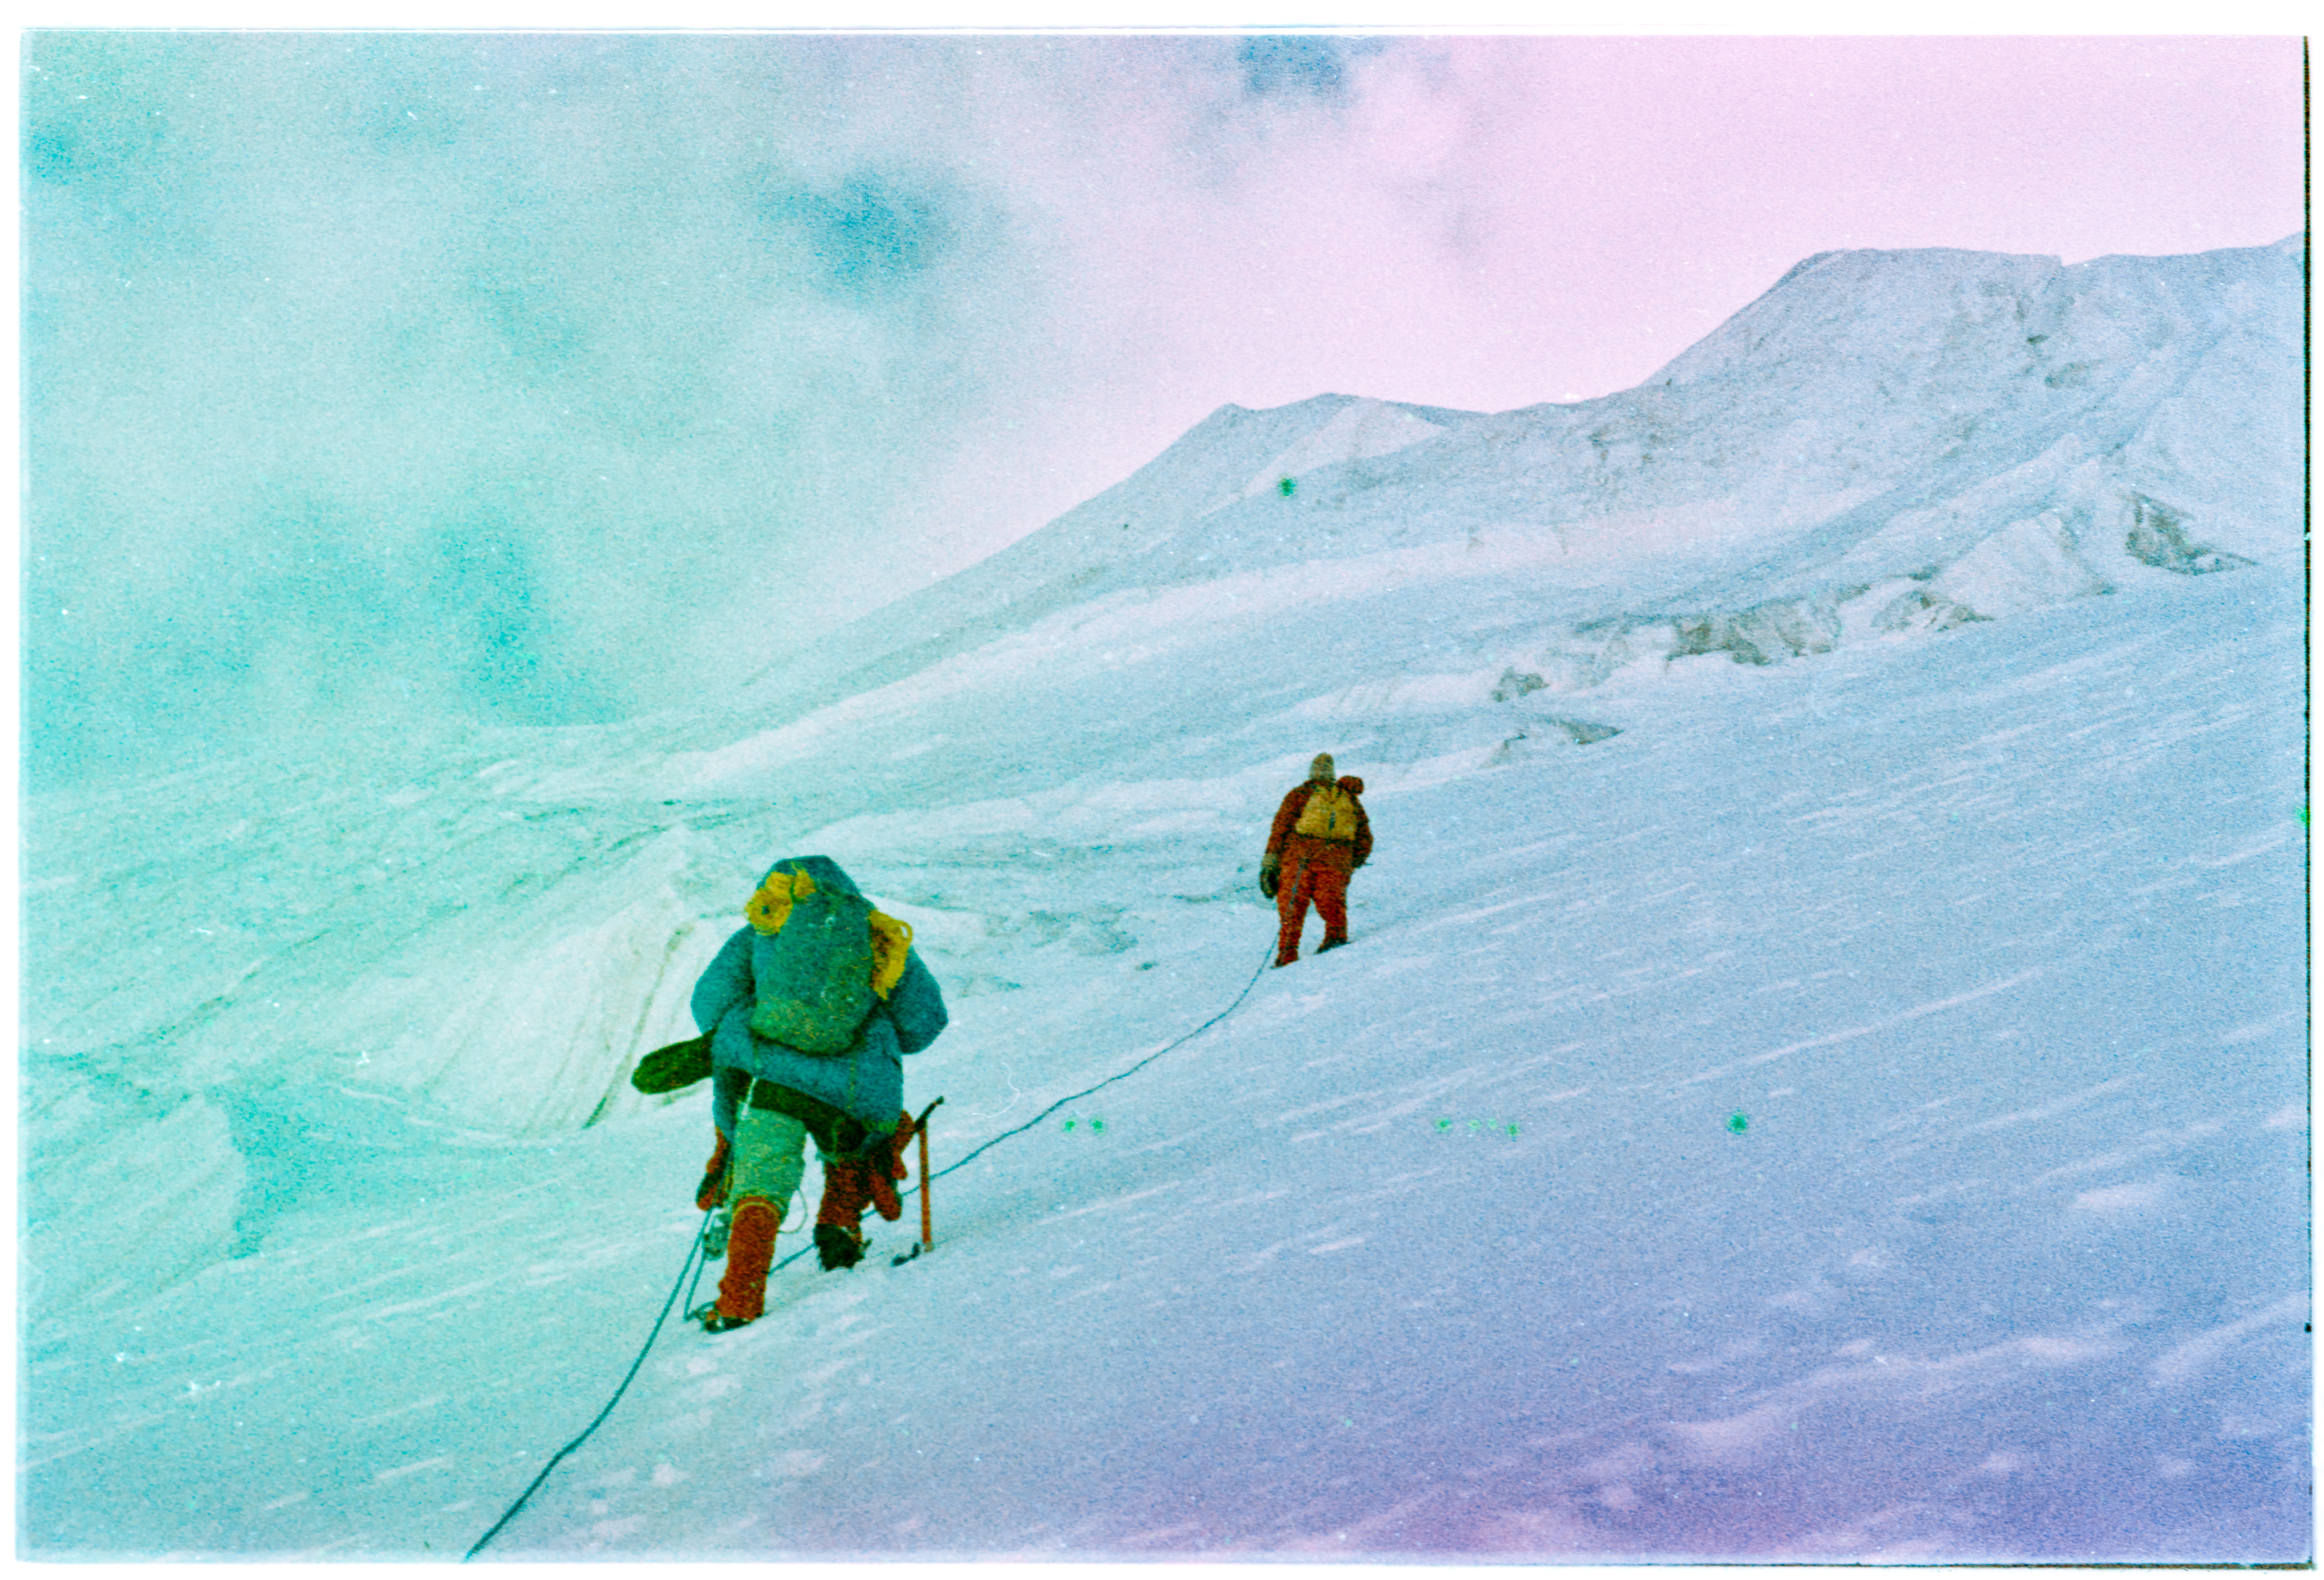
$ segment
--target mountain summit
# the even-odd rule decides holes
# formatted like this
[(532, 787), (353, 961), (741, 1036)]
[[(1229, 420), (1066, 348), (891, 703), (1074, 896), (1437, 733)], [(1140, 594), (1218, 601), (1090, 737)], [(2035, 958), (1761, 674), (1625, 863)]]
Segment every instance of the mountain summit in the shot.
[[(2265, 247), (2162, 258), (2108, 257), (2064, 267), (2056, 259), (1936, 249), (1819, 254), (1639, 387), (1594, 401), (1486, 415), (1330, 395), (1262, 412), (1225, 406), (1134, 475), (979, 566), (890, 606), (760, 678), (751, 705), (788, 716), (1108, 594), (1217, 581), (1290, 565), (1360, 567), (1391, 550), (1449, 544), (1537, 588), (1549, 670), (1602, 670), (1605, 630), (1668, 629), (1632, 653), (1684, 648), (1681, 629), (1721, 629), (1774, 602), (1804, 612), (1795, 651), (1824, 651), (1851, 630), (1986, 618), (2103, 590), (2149, 568), (2181, 573), (2245, 560), (2292, 568), (2301, 555), (2303, 237)], [(1369, 624), (1340, 639), (1351, 660), (1383, 634)], [(1357, 661), (1406, 662), (1389, 642)], [(2002, 540), (1950, 582), (1939, 577)], [(1462, 575), (1458, 559), (1422, 574)]]

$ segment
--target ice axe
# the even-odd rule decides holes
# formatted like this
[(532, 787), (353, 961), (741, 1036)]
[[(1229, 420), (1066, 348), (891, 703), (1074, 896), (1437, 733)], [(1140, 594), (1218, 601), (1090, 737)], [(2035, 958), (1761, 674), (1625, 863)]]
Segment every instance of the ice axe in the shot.
[(908, 1253), (894, 1258), (890, 1265), (900, 1265), (933, 1248), (930, 1178), (927, 1136), (927, 1122), (934, 1110), (945, 1100), (940, 1095), (913, 1123), (918, 1143), (920, 1179), (921, 1239)]

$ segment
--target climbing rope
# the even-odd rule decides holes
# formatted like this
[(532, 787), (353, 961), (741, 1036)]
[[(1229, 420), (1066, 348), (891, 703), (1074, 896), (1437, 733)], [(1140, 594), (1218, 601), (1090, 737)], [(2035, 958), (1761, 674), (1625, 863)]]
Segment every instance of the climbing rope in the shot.
[[(589, 1427), (558, 1452), (491, 1529), (471, 1548), (462, 1561), (473, 1558), (508, 1524), (558, 1465), (584, 1443), (610, 1415), (641, 1367), (682, 1289), (687, 1289), (690, 1275), (696, 1285), (707, 1258), (697, 1263), (715, 1208), (706, 1214), (689, 1247), (687, 1260), (645, 1343), (619, 1387)], [(1058, 1100), (1024, 1123), (994, 1136), (931, 1178), (941, 1178), (961, 1168), (1001, 1142), (1028, 1131), (1059, 1109), (1130, 1076), (1221, 1022), (1240, 1007), (1268, 966), (1265, 958), (1228, 1006), (1197, 1027), (1124, 1069), (1090, 1087)], [(813, 1248), (809, 1244), (775, 1264), (777, 1269), (788, 1265)], [(917, 1195), (926, 1182), (908, 1187), (900, 1196)]]
[[(1084, 1090), (1063, 1097), (1020, 1125), (996, 1135), (930, 1178), (942, 1178), (967, 1164), (995, 1145), (1031, 1129), (1060, 1109), (1132, 1075), (1218, 1024), (1238, 1009), (1265, 971), (1276, 950), (1271, 942), (1266, 956), (1231, 1003), (1209, 1020), (1130, 1067)], [(776, 1264), (777, 1270), (805, 1255), (813, 1246), (805, 1246)], [(899, 1193), (899, 1198), (917, 1195), (923, 1187), (916, 1184)]]
[(1231, 1003), (1211, 1019), (1128, 1067), (1086, 1089), (1062, 1098), (1021, 1125), (993, 1137), (932, 1177), (940, 1178), (965, 1165), (999, 1142), (1029, 1130), (1059, 1109), (1134, 1074), (1219, 1023), (1238, 1009), (1266, 969), (1276, 949), (1271, 943), (1266, 956)]
[(556, 1454), (494, 1524), (463, 1557), (463, 1563), (474, 1558), (511, 1520), (558, 1464), (587, 1440), (612, 1412), (641, 1369), (689, 1275), (695, 1270), (696, 1258), (701, 1251), (711, 1215), (706, 1212), (703, 1223), (692, 1238), (687, 1260), (638, 1355), (611, 1399), (586, 1428)]

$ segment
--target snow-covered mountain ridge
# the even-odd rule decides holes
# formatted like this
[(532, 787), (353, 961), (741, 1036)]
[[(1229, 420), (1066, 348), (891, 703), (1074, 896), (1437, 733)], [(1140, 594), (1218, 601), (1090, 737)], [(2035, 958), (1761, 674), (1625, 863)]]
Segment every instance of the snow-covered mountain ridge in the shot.
[[(2300, 955), (2299, 250), (2079, 264), (1940, 252), (1814, 259), (1646, 386), (1597, 402), (1484, 416), (1341, 397), (1212, 417), (1136, 475), (1008, 551), (689, 711), (609, 727), (288, 746), (240, 766), (43, 797), (27, 810), (23, 1086), (26, 1540), (40, 1551), (439, 1552), (488, 1523), (522, 1458), (570, 1435), (573, 1376), (613, 1373), (684, 1247), (704, 1104), (630, 1092), (637, 1055), (690, 1030), (685, 994), (772, 855), (823, 849), (912, 926), (955, 1012), (911, 1089), (950, 1096), (939, 1147), (963, 1153), (1204, 1021), (1250, 981), (1272, 925), (1250, 884), (1268, 814), (1318, 748), (1366, 776), (1382, 852), (1357, 885), (1359, 948), (1267, 976), (1211, 1038), (1116, 1089), (1103, 1154), (1039, 1132), (939, 1187), (954, 1243), (926, 1268), (822, 1281), (792, 1269), (767, 1325), (719, 1351), (671, 1348), (602, 1448), (614, 1481), (549, 1494), (518, 1549), (582, 1552), (1312, 1550), (1769, 1553), (2276, 1553), (2301, 1517)], [(896, 1529), (848, 1524), (845, 1479), (891, 1453), (873, 1417), (920, 1422)], [(1120, 1473), (1068, 1511), (1038, 1465), (1060, 1432)], [(1492, 1171), (1429, 1154), (1437, 1120), (1518, 1126)], [(846, 1354), (878, 1333), (861, 1392), (785, 1357)], [(1104, 1338), (1157, 1320), (1191, 1348), (1139, 1362)], [(1878, 1477), (1852, 1471), (1904, 1419), (1921, 1446)], [(1721, 1525), (1718, 1500), (1774, 1496), (1787, 1513)], [(1342, 1354), (1315, 1352), (1307, 1311), (1328, 1312)], [(198, 1486), (198, 1518), (150, 1491)]]
[[(1671, 631), (1683, 620), (1717, 626), (1769, 603), (1812, 609), (1810, 651), (1858, 624), (1950, 623), (1988, 613), (1941, 591), (1925, 601), (1912, 595), (1993, 536), (2014, 530), (2077, 565), (1975, 578), (1997, 611), (2097, 591), (2127, 563), (2186, 569), (2209, 550), (2288, 567), (2298, 556), (2305, 236), (2270, 246), (2169, 258), (2104, 258), (2084, 263), (1942, 250), (1821, 254), (1637, 389), (1573, 405), (1544, 405), (1491, 416), (1330, 395), (1263, 413), (1223, 407), (1140, 471), (983, 564), (884, 610), (767, 676), (758, 697), (785, 713), (865, 688), (1102, 592), (1199, 583), (1223, 575), (1506, 533), (1530, 541), (1564, 573), (1545, 579), (1585, 651), (1605, 627)], [(1355, 441), (1340, 454), (1310, 442), (1327, 434)], [(2143, 516), (2168, 525), (2131, 543)], [(1268, 476), (1294, 485), (1288, 495), (1257, 486)], [(1727, 651), (1767, 656), (1748, 641)]]
[[(1812, 260), (1644, 387), (1603, 400), (1489, 417), (1329, 396), (1266, 413), (1224, 408), (1138, 473), (988, 563), (848, 627), (806, 658), (695, 714), (595, 730), (503, 734), (438, 751), (337, 746), (326, 762), (290, 751), (238, 782), (171, 779), (57, 799), (86, 813), (32, 818), (30, 1049), (161, 1067), (162, 1086), (198, 1091), (297, 1045), (346, 1049), (365, 1072), (488, 1126), (552, 1132), (624, 1106), (627, 1061), (674, 1026), (692, 957), (723, 922), (702, 845), (721, 827), (806, 832), (890, 806), (1034, 806), (1095, 780), (1120, 794), (1224, 808), (1244, 821), (1319, 728), (1386, 791), (1624, 720), (1591, 715), (1592, 690), (1704, 653), (1755, 662), (1886, 640), (2235, 564), (2298, 565), (2299, 253), (2289, 245), (2190, 258), (2055, 262), (1964, 253), (1836, 254)], [(580, 1064), (527, 1090), (489, 1077), (509, 1025)], [(399, 960), (459, 938), (476, 979), (461, 989)], [(152, 974), (125, 987), (106, 938), (147, 936)], [(608, 950), (657, 962), (654, 988), (602, 969)], [(283, 996), (332, 1006), (327, 1032), (276, 1009)], [(296, 854), (296, 874), (235, 859), (255, 847)], [(91, 892), (143, 892), (159, 910), (89, 906)], [(318, 938), (336, 947), (320, 981), (294, 963)], [(1248, 492), (1290, 457), (1295, 492)], [(216, 1252), (216, 1234), (184, 1241), (185, 1266)], [(177, 915), (204, 916), (194, 939), (169, 936)], [(232, 1197), (232, 1154), (219, 1159), (217, 1195)], [(335, 949), (364, 940), (355, 979)]]

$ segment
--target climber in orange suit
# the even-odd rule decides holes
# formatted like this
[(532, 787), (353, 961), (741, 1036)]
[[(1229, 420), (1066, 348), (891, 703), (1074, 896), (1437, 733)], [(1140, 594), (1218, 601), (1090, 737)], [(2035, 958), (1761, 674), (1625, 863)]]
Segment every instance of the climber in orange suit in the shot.
[(1364, 782), (1353, 775), (1334, 779), (1334, 763), (1329, 753), (1314, 757), (1308, 780), (1287, 792), (1276, 815), (1260, 869), (1259, 889), (1277, 903), (1279, 924), (1277, 966), (1296, 962), (1309, 902), (1313, 901), (1326, 928), (1318, 953), (1348, 943), (1345, 891), (1350, 874), (1368, 860), (1373, 844), (1368, 817), (1360, 802)]

